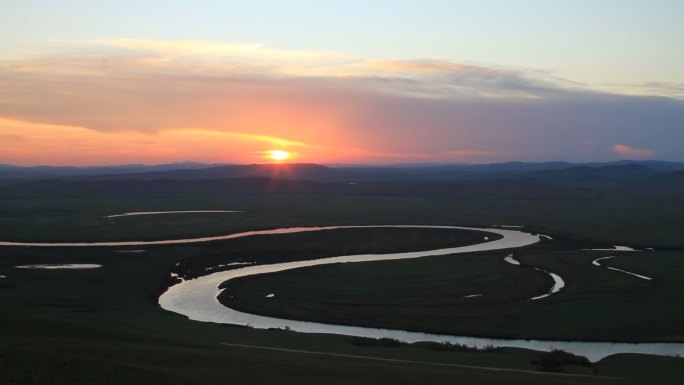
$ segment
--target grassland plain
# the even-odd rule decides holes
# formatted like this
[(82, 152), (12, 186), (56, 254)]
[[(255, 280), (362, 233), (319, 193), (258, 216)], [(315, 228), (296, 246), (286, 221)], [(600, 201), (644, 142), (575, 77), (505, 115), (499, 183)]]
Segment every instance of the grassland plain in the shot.
[[(164, 288), (175, 264), (209, 255), (224, 255), (223, 262), (239, 261), (252, 242), (259, 245), (257, 237), (239, 246), (228, 241), (205, 244), (146, 247), (143, 253), (121, 253), (109, 248), (0, 248), (0, 283), (0, 331), (0, 383), (71, 383), (185, 383), (202, 384), (225, 383), (415, 383), (526, 384), (681, 383), (683, 362), (678, 358), (623, 355), (610, 357), (596, 364), (595, 368), (566, 367), (565, 371), (586, 373), (593, 377), (540, 376), (532, 374), (338, 358), (221, 346), (222, 342), (371, 356), (428, 362), (449, 363), (535, 370), (534, 352), (509, 348), (502, 352), (440, 352), (416, 346), (384, 347), (356, 347), (348, 337), (320, 335), (315, 338), (304, 334), (197, 323), (161, 310), (156, 303), (157, 294)], [(289, 226), (396, 223), (464, 225), (527, 224), (534, 230), (552, 233), (561, 242), (600, 245), (619, 243), (646, 246), (680, 247), (681, 207), (630, 200), (560, 202), (554, 199), (535, 201), (485, 198), (439, 199), (396, 197), (286, 196), (176, 196), (169, 197), (65, 198), (3, 199), (0, 203), (0, 233), (4, 240), (65, 241), (175, 238)], [(141, 217), (106, 220), (102, 216), (127, 211), (190, 210), (194, 209), (246, 210), (237, 214)], [(85, 271), (47, 271), (14, 269), (18, 263), (102, 263), (104, 268)], [(519, 259), (530, 264), (546, 260), (541, 250), (531, 250)], [(313, 240), (298, 239), (289, 246), (292, 255)], [(642, 222), (664, 214), (664, 222), (645, 229)], [(641, 261), (625, 261), (624, 268), (639, 271)], [(262, 241), (261, 257), (277, 251)], [(671, 263), (677, 267), (677, 253), (671, 253)], [(614, 228), (603, 223), (607, 217), (615, 224)], [(277, 247), (286, 247), (287, 235)], [(355, 244), (362, 250), (367, 239)], [(381, 250), (382, 242), (368, 248)]]
[[(10, 267), (14, 261), (45, 257), (46, 250), (24, 250), (20, 256), (11, 249), (3, 249), (1, 272), (9, 276), (3, 281), (0, 292), (3, 314), (1, 318), (0, 379), (4, 383), (19, 384), (52, 383), (59, 384), (90, 383), (192, 383), (196, 384), (241, 383), (349, 383), (401, 383), (447, 382), (483, 384), (509, 383), (542, 384), (667, 383), (667, 378), (675, 378), (681, 361), (665, 357), (649, 359), (649, 365), (625, 379), (621, 367), (621, 357), (612, 357), (608, 371), (600, 361), (595, 368), (565, 367), (566, 371), (605, 376), (622, 378), (618, 380), (595, 377), (561, 377), (401, 363), (367, 361), (358, 359), (307, 355), (221, 346), (222, 342), (429, 362), (533, 370), (536, 353), (518, 349), (478, 353), (437, 351), (416, 346), (384, 347), (356, 346), (349, 337), (322, 335), (314, 337), (297, 333), (197, 323), (163, 311), (156, 306), (154, 293), (173, 262), (189, 254), (194, 246), (158, 247), (145, 253), (124, 255), (110, 250), (47, 250), (56, 261), (84, 261), (104, 263), (104, 268), (85, 271), (16, 270)], [(628, 363), (636, 359), (631, 356), (624, 356)]]
[[(616, 242), (646, 247), (671, 248), (684, 248), (681, 230), (684, 226), (684, 202), (663, 200), (618, 194), (574, 197), (546, 197), (527, 199), (475, 195), (463, 198), (441, 199), (398, 196), (273, 195), (246, 196), (206, 195), (175, 195), (170, 191), (166, 196), (140, 196), (57, 198), (44, 197), (22, 198), (7, 198), (0, 200), (0, 232), (5, 240), (24, 241), (61, 241), (146, 240), (223, 234), (241, 231), (293, 226), (388, 224), (411, 224), (471, 226), (489, 226), (493, 224), (523, 224), (536, 231), (553, 233), (556, 237), (605, 244)], [(196, 210), (203, 209), (242, 210), (246, 213), (178, 215), (139, 217), (103, 218), (111, 214), (133, 211)]]
[[(239, 310), (285, 318), (451, 334), (543, 339), (637, 341), (683, 341), (684, 305), (679, 297), (684, 287), (679, 277), (684, 273), (684, 260), (680, 252), (655, 252), (628, 255), (623, 258), (633, 262), (624, 265), (655, 278), (650, 281), (591, 265), (590, 261), (601, 253), (569, 251), (549, 251), (542, 248), (530, 248), (518, 253), (523, 267), (510, 265), (503, 261), (506, 251), (493, 253), (432, 257), (416, 260), (371, 262), (362, 264), (338, 264), (242, 278), (226, 282), (219, 300)], [(529, 267), (538, 266), (561, 275), (568, 284), (563, 290), (544, 300), (528, 301), (528, 299), (547, 292), (553, 281), (545, 274)], [(270, 293), (276, 293), (272, 299), (265, 296)], [(473, 293), (482, 296), (468, 298)]]

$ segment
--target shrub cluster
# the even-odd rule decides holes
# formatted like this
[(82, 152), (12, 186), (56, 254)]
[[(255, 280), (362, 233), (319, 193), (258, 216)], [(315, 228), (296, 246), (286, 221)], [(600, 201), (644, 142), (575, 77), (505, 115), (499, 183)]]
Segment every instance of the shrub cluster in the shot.
[(563, 366), (568, 365), (575, 365), (579, 366), (592, 367), (593, 365), (586, 357), (569, 353), (559, 349), (555, 349), (549, 352), (540, 353), (532, 363), (536, 365), (538, 370), (545, 371), (558, 372), (563, 371)]

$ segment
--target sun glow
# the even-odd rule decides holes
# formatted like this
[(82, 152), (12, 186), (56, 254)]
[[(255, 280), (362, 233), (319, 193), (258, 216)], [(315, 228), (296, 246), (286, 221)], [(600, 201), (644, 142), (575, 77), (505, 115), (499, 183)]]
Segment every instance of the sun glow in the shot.
[(272, 160), (277, 161), (282, 161), (287, 159), (290, 157), (290, 153), (286, 151), (280, 150), (272, 150), (267, 152), (267, 156)]

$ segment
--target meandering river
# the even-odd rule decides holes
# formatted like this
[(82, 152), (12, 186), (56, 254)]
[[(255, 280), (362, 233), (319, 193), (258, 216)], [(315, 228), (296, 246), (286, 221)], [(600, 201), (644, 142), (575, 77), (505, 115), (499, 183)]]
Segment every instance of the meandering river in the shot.
[(495, 346), (518, 347), (546, 351), (558, 349), (586, 356), (593, 362), (615, 353), (637, 353), (667, 355), (684, 355), (684, 343), (630, 343), (502, 339), (460, 336), (338, 325), (274, 318), (240, 312), (220, 304), (217, 299), (220, 284), (231, 279), (304, 267), (328, 264), (402, 259), (522, 247), (539, 242), (540, 236), (520, 231), (497, 228), (479, 228), (448, 226), (390, 225), (386, 226), (344, 226), (300, 227), (253, 231), (217, 236), (155, 241), (93, 242), (67, 242), (63, 243), (19, 242), (0, 241), (0, 246), (57, 247), (114, 247), (196, 243), (272, 234), (283, 234), (351, 228), (375, 228), (379, 227), (475, 230), (499, 234), (502, 238), (473, 245), (414, 252), (382, 254), (361, 254), (275, 264), (249, 266), (211, 274), (182, 282), (169, 288), (158, 300), (161, 307), (199, 321), (247, 325), (257, 328), (288, 328), (294, 331), (312, 333), (327, 333), (377, 338), (391, 338), (407, 342), (427, 341), (448, 342), (476, 347)]
[[(461, 230), (479, 230), (502, 235), (501, 239), (489, 241), (474, 245), (415, 252), (383, 254), (363, 254), (333, 257), (313, 260), (251, 266), (211, 274), (182, 282), (169, 288), (159, 299), (159, 304), (164, 309), (184, 315), (193, 320), (209, 322), (247, 325), (256, 328), (287, 328), (294, 331), (310, 333), (326, 333), (378, 338), (391, 338), (407, 342), (428, 341), (447, 342), (477, 347), (496, 346), (518, 347), (546, 351), (559, 349), (586, 356), (593, 362), (615, 353), (637, 353), (667, 355), (684, 355), (684, 343), (628, 343), (507, 339), (460, 336), (330, 324), (274, 318), (241, 312), (225, 306), (217, 301), (217, 297), (221, 291), (218, 286), (224, 282), (236, 278), (312, 266), (329, 264), (402, 259), (441, 255), (522, 247), (538, 242), (540, 236), (515, 230), (445, 226), (403, 226), (358, 226), (322, 227), (272, 230), (271, 234), (293, 232), (330, 230), (341, 228), (360, 228), (383, 227), (456, 229)], [(257, 235), (251, 232), (241, 236)]]

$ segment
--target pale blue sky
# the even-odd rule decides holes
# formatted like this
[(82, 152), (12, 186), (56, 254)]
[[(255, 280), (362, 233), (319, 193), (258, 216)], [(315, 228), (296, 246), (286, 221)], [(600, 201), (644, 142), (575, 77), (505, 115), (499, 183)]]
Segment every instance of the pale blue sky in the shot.
[(345, 1), (207, 1), (74, 1), (0, 0), (0, 54), (31, 53), (53, 40), (117, 39), (122, 38), (261, 43), (277, 49), (337, 52), (363, 58), (403, 59), (434, 58), (508, 68), (549, 71), (553, 76), (597, 86), (625, 83), (632, 84), (651, 82), (684, 82), (684, 1), (679, 0), (509, 1), (368, 1), (349, 0)]

